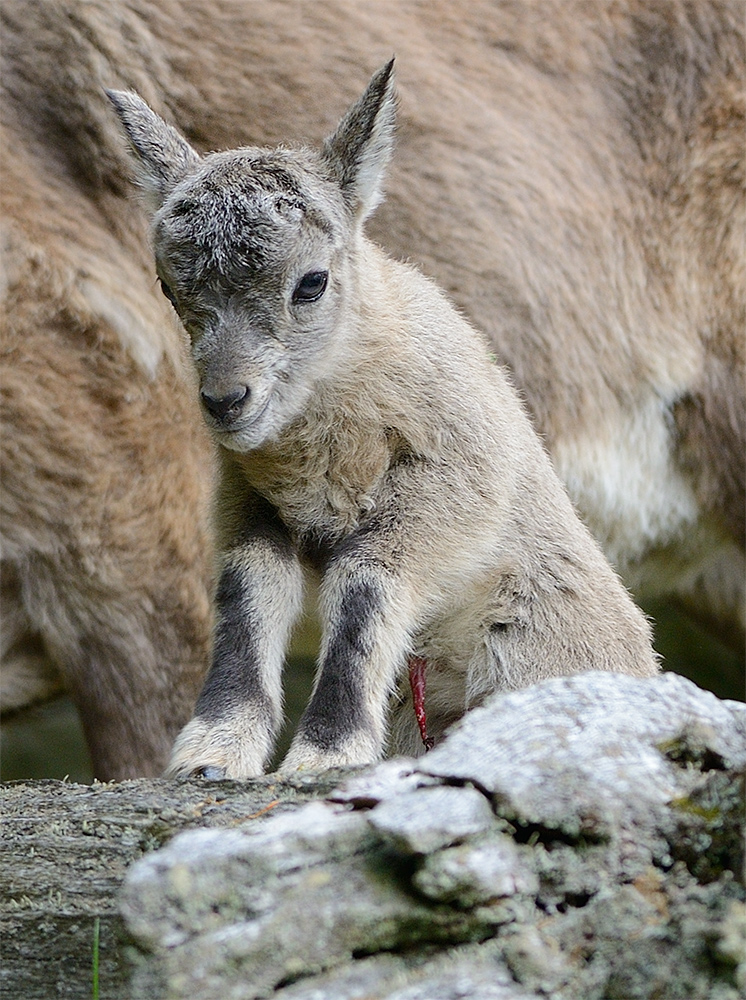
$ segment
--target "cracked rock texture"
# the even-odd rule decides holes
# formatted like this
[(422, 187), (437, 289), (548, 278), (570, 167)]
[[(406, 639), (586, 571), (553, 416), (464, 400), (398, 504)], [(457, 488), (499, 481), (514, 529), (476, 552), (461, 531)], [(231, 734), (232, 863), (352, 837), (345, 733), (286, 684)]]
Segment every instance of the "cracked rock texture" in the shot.
[(125, 958), (124, 930), (117, 902), (125, 872), (132, 862), (169, 841), (177, 832), (192, 828), (249, 827), (269, 815), (292, 809), (330, 792), (341, 780), (341, 771), (318, 776), (302, 775), (281, 781), (273, 775), (245, 783), (192, 781), (137, 780), (88, 786), (49, 780), (0, 783), (0, 996), (5, 1000), (91, 1000), (94, 928), (99, 930), (100, 1000), (130, 1000), (129, 966)]
[(286, 1000), (457, 1000), (528, 1000), (544, 996), (561, 1000), (737, 1000), (746, 988), (746, 904), (743, 843), (746, 760), (746, 705), (719, 700), (675, 674), (647, 680), (591, 672), (498, 697), (467, 716), (440, 746), (420, 760), (386, 762), (348, 778), (325, 799), (229, 829), (196, 829), (181, 834), (131, 867), (121, 897), (121, 913), (137, 949), (131, 992), (134, 999), (244, 1000), (270, 996)]

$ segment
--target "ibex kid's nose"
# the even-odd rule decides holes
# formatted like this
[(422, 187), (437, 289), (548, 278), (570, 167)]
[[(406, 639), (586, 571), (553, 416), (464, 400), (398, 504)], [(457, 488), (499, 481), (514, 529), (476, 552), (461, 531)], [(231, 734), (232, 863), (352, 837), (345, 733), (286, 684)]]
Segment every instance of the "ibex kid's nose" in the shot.
[(238, 418), (249, 398), (249, 390), (247, 386), (239, 386), (220, 398), (215, 398), (202, 390), (200, 394), (202, 403), (209, 414), (216, 419), (224, 423), (229, 423)]

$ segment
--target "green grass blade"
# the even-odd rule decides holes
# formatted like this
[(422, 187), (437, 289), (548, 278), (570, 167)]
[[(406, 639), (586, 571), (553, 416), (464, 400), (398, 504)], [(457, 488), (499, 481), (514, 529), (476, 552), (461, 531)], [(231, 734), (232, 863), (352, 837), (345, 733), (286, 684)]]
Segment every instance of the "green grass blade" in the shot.
[(93, 930), (92, 976), (92, 1000), (99, 1000), (99, 952), (100, 930), (100, 919), (97, 915), (94, 919)]

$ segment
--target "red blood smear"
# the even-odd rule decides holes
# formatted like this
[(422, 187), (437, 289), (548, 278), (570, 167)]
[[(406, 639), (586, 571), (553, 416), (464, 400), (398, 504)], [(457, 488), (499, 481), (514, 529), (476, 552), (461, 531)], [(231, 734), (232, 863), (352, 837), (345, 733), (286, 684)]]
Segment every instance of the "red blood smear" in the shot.
[(426, 660), (421, 657), (411, 656), (409, 660), (409, 676), (413, 697), (414, 708), (422, 740), (426, 750), (431, 749), (434, 743), (433, 738), (427, 736), (427, 729), (425, 707), (425, 690), (426, 684), (425, 680)]

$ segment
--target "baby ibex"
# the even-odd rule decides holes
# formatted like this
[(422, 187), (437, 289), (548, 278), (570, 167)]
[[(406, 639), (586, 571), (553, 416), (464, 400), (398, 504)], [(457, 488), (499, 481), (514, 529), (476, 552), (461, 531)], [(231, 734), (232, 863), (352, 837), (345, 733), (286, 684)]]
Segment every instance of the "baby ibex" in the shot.
[(177, 739), (170, 774), (245, 777), (261, 773), (270, 755), (281, 718), (281, 673), (289, 634), (302, 606), (303, 566), (321, 571), (322, 646), (314, 690), (282, 770), (362, 763), (378, 759), (386, 743), (393, 752), (418, 752), (416, 717), (402, 694), (389, 727), (386, 710), (412, 656), (427, 663), (427, 720), (433, 737), (492, 691), (518, 688), (544, 678), (596, 668), (650, 676), (658, 670), (647, 624), (576, 514), (504, 371), (491, 360), (486, 343), (421, 272), (386, 257), (363, 233), (363, 222), (381, 200), (382, 178), (392, 150), (395, 102), (392, 62), (379, 71), (321, 150), (244, 148), (201, 157), (133, 92), (109, 94), (134, 149), (153, 216), (153, 238), (160, 282), (190, 336), (204, 414), (218, 444), (223, 468), (217, 503), (221, 567), (212, 665), (192, 719)]

